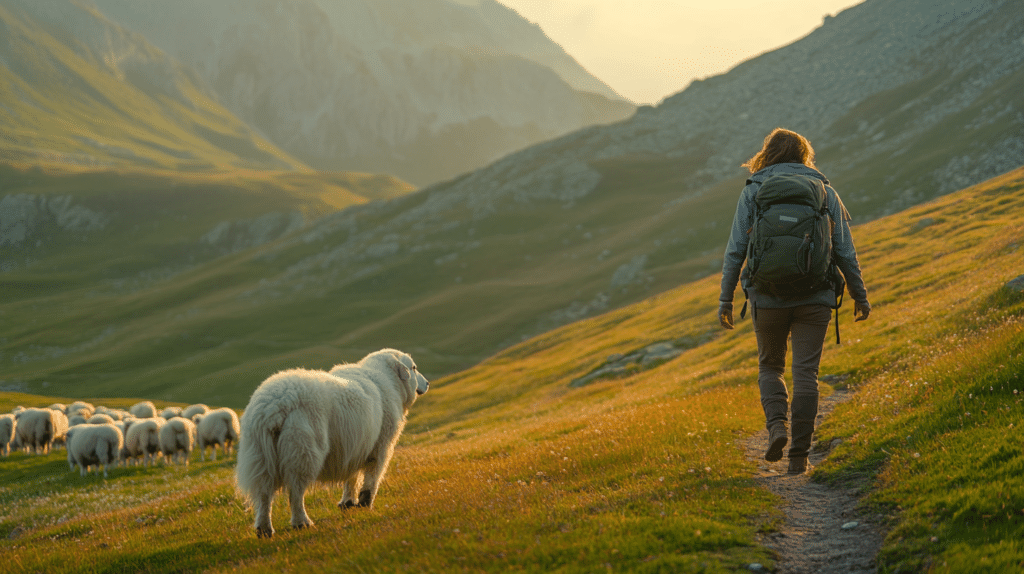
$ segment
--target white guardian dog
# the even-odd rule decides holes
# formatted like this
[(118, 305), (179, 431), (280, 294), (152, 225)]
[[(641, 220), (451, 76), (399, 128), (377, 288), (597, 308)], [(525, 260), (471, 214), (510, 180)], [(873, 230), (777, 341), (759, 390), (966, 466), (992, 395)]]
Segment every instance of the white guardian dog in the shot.
[(253, 506), (257, 537), (271, 537), (274, 531), (271, 524), (271, 503), (276, 492), (286, 486), (289, 491), (292, 528), (312, 526), (304, 505), (305, 491), (315, 482), (344, 483), (343, 499), (337, 505), (343, 509), (355, 506), (370, 507), (389, 464), (410, 408), (418, 396), (427, 392), (429, 384), (408, 354), (392, 349), (384, 349), (368, 355), (356, 364), (337, 365), (330, 372), (301, 369), (286, 370), (270, 376), (255, 390), (242, 416), (236, 470), (237, 489)]

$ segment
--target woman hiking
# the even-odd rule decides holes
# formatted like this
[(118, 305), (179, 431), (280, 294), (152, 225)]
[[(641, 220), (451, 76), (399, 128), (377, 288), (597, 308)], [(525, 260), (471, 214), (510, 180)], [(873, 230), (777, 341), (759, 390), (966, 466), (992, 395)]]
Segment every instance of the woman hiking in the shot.
[[(788, 473), (801, 474), (811, 469), (807, 461), (818, 407), (817, 374), (832, 310), (838, 308), (837, 300), (841, 295), (843, 278), (854, 303), (855, 322), (866, 319), (871, 310), (849, 226), (850, 215), (824, 175), (815, 168), (813, 148), (806, 138), (793, 131), (777, 128), (765, 138), (762, 149), (743, 165), (752, 174), (741, 192), (724, 258), (719, 311), (720, 324), (727, 329), (734, 329), (733, 310), (734, 291), (743, 271), (743, 291), (749, 300), (758, 347), (759, 365), (758, 383), (769, 436), (769, 446), (764, 459), (770, 462), (781, 460), (791, 432)], [(780, 257), (756, 252), (755, 245), (766, 250), (786, 243), (784, 239), (751, 239), (751, 235), (772, 232), (764, 227), (754, 228), (773, 206), (768, 197), (774, 189), (794, 181), (812, 191), (817, 189), (829, 217), (824, 219), (825, 230), (831, 230), (831, 258), (825, 256), (831, 271), (824, 281), (810, 278), (804, 282), (767, 282), (762, 278)], [(797, 268), (805, 271), (812, 266), (811, 252), (815, 247), (812, 232), (801, 233), (793, 241), (795, 255), (781, 258), (794, 260)], [(793, 396), (790, 404), (784, 377), (787, 343), (791, 337)], [(798, 210), (776, 217), (780, 225), (797, 221), (796, 213), (813, 213), (813, 209), (783, 205)], [(759, 196), (762, 184), (774, 176), (786, 176), (774, 178)], [(826, 237), (817, 244), (828, 246)], [(837, 267), (843, 277), (834, 272)]]

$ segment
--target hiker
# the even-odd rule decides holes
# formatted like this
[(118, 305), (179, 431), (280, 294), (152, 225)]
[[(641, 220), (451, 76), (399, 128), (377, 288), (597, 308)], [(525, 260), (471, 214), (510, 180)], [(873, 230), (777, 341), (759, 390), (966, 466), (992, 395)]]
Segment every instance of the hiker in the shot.
[[(836, 335), (839, 343), (838, 312), (845, 286), (854, 300), (854, 321), (866, 320), (871, 310), (849, 226), (850, 215), (825, 176), (815, 168), (813, 147), (804, 136), (778, 127), (765, 138), (762, 150), (742, 165), (752, 173), (741, 192), (724, 258), (719, 311), (720, 324), (727, 329), (734, 329), (733, 307), (734, 291), (742, 272), (742, 287), (746, 296), (741, 319), (749, 302), (758, 345), (759, 367), (758, 382), (770, 440), (765, 461), (780, 461), (788, 440), (787, 412), (791, 412), (792, 439), (789, 454), (789, 474), (802, 474), (811, 468), (807, 461), (818, 405), (817, 377), (821, 355), (831, 318), (831, 309), (836, 309)], [(787, 341), (791, 336), (793, 349), (792, 372), (794, 390), (791, 407), (784, 378)], [(788, 237), (771, 236), (790, 224), (805, 226)], [(815, 228), (824, 230), (816, 244)], [(795, 223), (803, 217), (807, 224)]]

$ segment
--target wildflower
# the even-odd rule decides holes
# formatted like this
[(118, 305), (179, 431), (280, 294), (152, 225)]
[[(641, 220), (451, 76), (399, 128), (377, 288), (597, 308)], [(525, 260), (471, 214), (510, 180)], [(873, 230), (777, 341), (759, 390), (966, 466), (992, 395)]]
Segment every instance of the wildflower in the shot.
[(913, 452), (913, 457), (916, 458), (920, 458), (920, 453), (916, 452), (914, 454)]

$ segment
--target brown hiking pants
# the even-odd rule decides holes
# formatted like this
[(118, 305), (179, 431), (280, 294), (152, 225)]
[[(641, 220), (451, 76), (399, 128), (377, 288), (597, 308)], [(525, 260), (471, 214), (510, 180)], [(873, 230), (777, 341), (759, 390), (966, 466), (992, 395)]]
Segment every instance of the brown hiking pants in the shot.
[[(808, 456), (818, 405), (818, 391), (817, 376), (824, 343), (831, 317), (831, 309), (824, 305), (804, 305), (790, 308), (757, 308), (753, 317), (759, 352), (759, 390), (768, 428), (787, 422), (787, 412), (791, 411), (791, 436), (789, 458)], [(792, 372), (793, 384), (793, 399), (790, 405), (785, 380), (785, 363), (788, 341), (791, 337), (793, 350)]]

